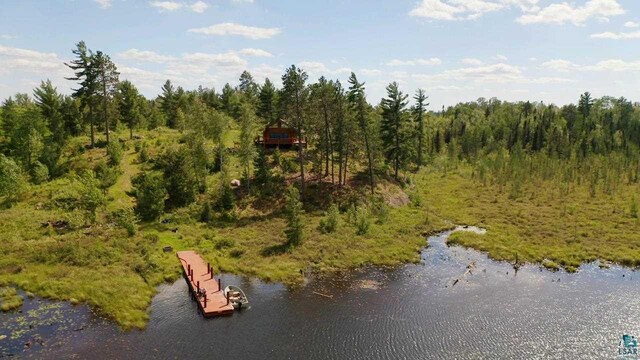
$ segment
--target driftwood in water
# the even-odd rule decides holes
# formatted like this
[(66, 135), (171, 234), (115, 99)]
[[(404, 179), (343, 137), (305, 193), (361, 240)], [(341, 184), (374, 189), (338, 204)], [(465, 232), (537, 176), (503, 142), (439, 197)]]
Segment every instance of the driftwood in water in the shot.
[(333, 295), (329, 295), (321, 293), (314, 291), (312, 291), (314, 294), (328, 298), (333, 298)]

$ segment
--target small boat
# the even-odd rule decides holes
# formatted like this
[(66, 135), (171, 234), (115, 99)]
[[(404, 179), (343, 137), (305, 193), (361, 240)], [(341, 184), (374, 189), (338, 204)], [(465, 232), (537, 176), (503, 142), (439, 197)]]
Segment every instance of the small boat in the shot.
[(246, 308), (249, 304), (247, 296), (244, 293), (239, 287), (233, 285), (229, 285), (224, 289), (224, 293), (226, 297), (228, 297), (229, 301), (235, 309), (241, 309), (244, 307)]

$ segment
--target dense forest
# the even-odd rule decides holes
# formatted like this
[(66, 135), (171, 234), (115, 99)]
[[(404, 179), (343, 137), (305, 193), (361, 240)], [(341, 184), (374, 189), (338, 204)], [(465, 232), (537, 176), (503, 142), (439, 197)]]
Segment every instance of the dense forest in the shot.
[[(314, 81), (295, 64), (285, 70), (278, 89), (269, 78), (259, 83), (245, 70), (236, 87), (184, 89), (167, 80), (156, 99), (146, 99), (130, 81), (120, 81), (117, 67), (106, 53), (90, 50), (83, 41), (73, 50), (74, 60), (67, 65), (76, 75), (68, 79), (73, 94), (63, 96), (47, 79), (30, 94), (18, 94), (3, 101), (0, 111), (0, 196), (3, 201), (2, 222), (5, 232), (0, 263), (0, 282), (12, 282), (51, 297), (76, 299), (94, 304), (127, 326), (144, 326), (146, 306), (154, 285), (175, 275), (175, 264), (159, 250), (161, 245), (200, 248), (220, 270), (242, 272), (273, 280), (289, 280), (310, 264), (318, 271), (371, 263), (384, 264), (415, 260), (416, 248), (425, 243), (419, 233), (448, 228), (446, 220), (482, 225), (495, 232), (494, 241), (463, 234), (451, 241), (485, 250), (498, 260), (542, 262), (548, 267), (573, 270), (583, 262), (599, 259), (640, 266), (640, 255), (633, 241), (638, 215), (637, 191), (640, 180), (640, 105), (623, 98), (594, 98), (586, 91), (575, 104), (559, 106), (537, 102), (504, 102), (493, 98), (458, 104), (436, 111), (429, 108), (427, 89), (406, 95), (395, 82), (388, 85), (386, 98), (376, 101), (367, 97), (365, 84), (353, 72), (346, 83), (322, 77)], [(55, 286), (35, 278), (52, 273), (48, 267), (65, 265), (65, 269), (112, 267), (115, 273), (127, 273), (113, 289), (133, 283), (146, 286), (139, 302), (113, 303), (113, 299), (60, 280)], [(265, 127), (283, 121), (308, 143), (293, 149), (264, 149), (253, 143)], [(618, 240), (601, 240), (604, 227)], [(41, 222), (46, 229), (34, 229), (33, 220)], [(593, 199), (594, 206), (581, 206)]]

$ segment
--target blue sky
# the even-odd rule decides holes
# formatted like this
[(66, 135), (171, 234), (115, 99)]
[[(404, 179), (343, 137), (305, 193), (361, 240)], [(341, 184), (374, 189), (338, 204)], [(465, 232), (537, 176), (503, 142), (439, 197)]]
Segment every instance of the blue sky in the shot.
[(75, 43), (84, 39), (90, 48), (108, 53), (117, 64), (123, 79), (131, 79), (146, 96), (155, 96), (166, 78), (190, 90), (200, 85), (219, 89), (227, 82), (234, 84), (242, 70), (248, 69), (260, 83), (266, 76), (278, 83), (284, 69), (293, 62), (304, 68), (315, 81), (320, 75), (345, 81), (351, 71), (367, 82), (368, 100), (376, 104), (385, 93), (384, 87), (391, 81), (398, 81), (405, 92), (413, 93), (417, 88), (424, 88), (430, 96), (431, 109), (481, 97), (496, 97), (507, 100), (534, 100), (560, 104), (576, 101), (580, 93), (590, 90), (595, 96), (610, 95), (640, 100), (640, 3), (636, 0), (457, 0), (331, 0), (317, 1), (283, 0), (187, 0), (158, 1), (136, 0), (4, 0), (0, 12), (0, 99), (18, 92), (29, 92), (43, 79), (50, 78), (62, 92), (68, 93), (73, 84), (63, 79), (70, 74), (62, 63), (69, 60)]

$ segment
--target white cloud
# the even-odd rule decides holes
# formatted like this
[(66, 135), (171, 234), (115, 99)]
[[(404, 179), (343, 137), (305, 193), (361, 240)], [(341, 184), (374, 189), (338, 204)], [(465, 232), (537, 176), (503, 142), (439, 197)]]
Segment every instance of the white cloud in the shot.
[(480, 60), (475, 58), (465, 58), (461, 60), (462, 63), (468, 65), (472, 65), (476, 66), (481, 65), (484, 63)]
[(182, 60), (187, 61), (185, 62), (205, 65), (211, 65), (219, 67), (235, 67), (239, 68), (243, 67), (247, 65), (247, 61), (243, 59), (234, 53), (230, 52), (228, 53), (218, 54), (196, 53), (187, 53), (182, 56)]
[(528, 77), (523, 74), (522, 68), (504, 63), (492, 64), (477, 66), (466, 67), (444, 71), (436, 74), (413, 74), (412, 77), (419, 82), (435, 85), (439, 84), (449, 86), (452, 81), (456, 81), (466, 83), (470, 82), (483, 83), (499, 83), (540, 84), (570, 82), (569, 79), (554, 77)]
[(252, 3), (255, 1), (253, 0), (232, 0), (232, 2), (237, 3)]
[(615, 0), (589, 0), (582, 6), (577, 6), (572, 3), (562, 2), (564, 3), (554, 3), (545, 7), (518, 17), (516, 21), (522, 24), (534, 24), (538, 23), (557, 24), (561, 24), (570, 23), (576, 25), (582, 25), (588, 20), (594, 18), (608, 21), (608, 17), (625, 14), (625, 9)]
[(212, 26), (200, 28), (192, 28), (187, 31), (191, 33), (197, 33), (207, 35), (217, 35), (221, 36), (228, 35), (234, 35), (246, 37), (252, 39), (267, 39), (272, 37), (281, 33), (281, 29), (277, 28), (266, 28), (247, 26), (234, 23), (220, 23)]
[(246, 48), (238, 51), (239, 54), (248, 56), (259, 57), (273, 57), (273, 54), (264, 50), (260, 49), (252, 48)]
[(10, 40), (18, 38), (17, 37), (12, 35), (6, 34), (0, 34), (0, 39), (6, 40)]
[(635, 31), (633, 32), (607, 32), (591, 34), (590, 36), (591, 38), (600, 39), (611, 39), (615, 40), (626, 39), (640, 39), (640, 31)]
[(183, 4), (181, 3), (176, 2), (172, 1), (152, 1), (148, 3), (151, 6), (157, 8), (161, 11), (174, 11), (179, 9), (183, 7)]
[(47, 53), (26, 49), (10, 47), (0, 45), (0, 74), (30, 73), (39, 75), (43, 78), (48, 77), (53, 77), (62, 74), (66, 74), (66, 68), (62, 60), (54, 53)]
[(628, 28), (636, 28), (640, 27), (640, 24), (636, 22), (632, 21), (628, 21), (626, 22), (625, 22), (624, 26)]
[(541, 63), (541, 67), (558, 71), (562, 72), (566, 72), (575, 69), (579, 66), (573, 63), (573, 62), (561, 59), (555, 59), (553, 60), (548, 61)]
[(112, 5), (112, 0), (92, 0), (95, 2), (101, 7), (99, 8), (105, 9), (110, 8)]
[(444, 20), (448, 21), (459, 20), (471, 20), (479, 18), (486, 13), (500, 11), (514, 6), (525, 12), (537, 10), (536, 4), (539, 0), (437, 0), (423, 0), (408, 14), (411, 16), (421, 17), (433, 20)]
[(134, 48), (118, 54), (118, 57), (127, 60), (133, 60), (137, 61), (146, 62), (165, 63), (169, 61), (175, 60), (175, 58), (170, 56), (161, 55), (152, 51), (142, 51)]
[(197, 1), (189, 6), (189, 8), (193, 11), (197, 13), (203, 13), (209, 6), (208, 4), (202, 1)]
[(406, 66), (427, 65), (438, 65), (442, 64), (441, 59), (437, 58), (431, 58), (427, 59), (419, 58), (410, 60), (406, 60), (394, 59), (385, 64), (388, 66)]
[(366, 76), (378, 76), (382, 74), (382, 72), (378, 69), (374, 69), (362, 68), (364, 69), (360, 69), (359, 72), (360, 73)]
[(591, 65), (582, 65), (574, 63), (570, 61), (559, 59), (548, 61), (542, 64), (543, 67), (559, 71), (566, 72), (571, 70), (580, 71), (608, 71), (612, 72), (633, 71), (640, 71), (640, 61), (629, 61), (618, 59), (611, 59), (603, 60)]
[(494, 56), (494, 59), (500, 61), (504, 62), (508, 60), (509, 59), (505, 56), (500, 54), (496, 54), (498, 55)]

